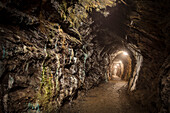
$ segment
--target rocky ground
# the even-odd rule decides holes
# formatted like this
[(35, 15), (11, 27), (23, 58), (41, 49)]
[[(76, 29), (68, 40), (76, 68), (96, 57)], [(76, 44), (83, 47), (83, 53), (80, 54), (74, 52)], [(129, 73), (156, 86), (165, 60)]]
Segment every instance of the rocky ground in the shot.
[(60, 113), (100, 113), (148, 113), (146, 109), (143, 108), (133, 101), (133, 97), (130, 97), (126, 92), (126, 90), (127, 82), (121, 80), (117, 78), (116, 80), (112, 80), (106, 83), (100, 84), (99, 87), (94, 87), (96, 88), (92, 89), (85, 94), (80, 94), (82, 95), (78, 97), (78, 99), (72, 101), (74, 102), (67, 104), (61, 109)]

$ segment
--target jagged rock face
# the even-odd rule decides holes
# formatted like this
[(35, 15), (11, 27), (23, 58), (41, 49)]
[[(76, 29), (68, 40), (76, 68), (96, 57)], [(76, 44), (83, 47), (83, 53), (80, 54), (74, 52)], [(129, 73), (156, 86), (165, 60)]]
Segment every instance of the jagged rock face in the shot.
[[(131, 29), (128, 36), (127, 40), (135, 44), (136, 42), (136, 44), (141, 51), (143, 57), (142, 68), (141, 67), (139, 78), (136, 85), (136, 89), (135, 93), (134, 93), (136, 97), (143, 105), (147, 106), (150, 111), (155, 113), (159, 111), (162, 113), (169, 112), (167, 108), (166, 109), (165, 111), (160, 111), (162, 105), (165, 106), (166, 105), (165, 104), (161, 104), (161, 101), (160, 94), (165, 91), (162, 90), (160, 86), (160, 81), (162, 81), (162, 78), (161, 78), (159, 73), (164, 71), (166, 70), (165, 68), (161, 68), (167, 57), (169, 53), (168, 48), (169, 50), (169, 34), (167, 31), (169, 24), (169, 18), (167, 18), (167, 15), (169, 15), (169, 4), (170, 3), (165, 0), (161, 1), (158, 0), (154, 1), (150, 0), (152, 1), (144, 2), (136, 2), (137, 5), (136, 12), (133, 12), (132, 16), (129, 18), (133, 18), (132, 19), (130, 27)], [(168, 94), (163, 93), (167, 96)], [(168, 83), (165, 85), (168, 86)], [(168, 106), (168, 104), (167, 103), (166, 106)]]
[[(49, 21), (53, 22), (53, 19), (55, 19), (55, 6), (54, 2), (47, 1), (46, 4), (42, 5), (43, 10), (40, 10), (40, 2), (34, 2), (34, 4), (30, 4), (29, 5), (30, 1), (19, 1), (4, 1), (0, 2), (0, 13), (1, 17), (0, 32), (0, 89), (0, 112), (40, 112), (38, 111), (51, 112), (59, 108), (65, 100), (71, 100), (77, 93), (79, 89), (89, 89), (95, 85), (99, 84), (100, 81), (104, 79), (105, 69), (108, 63), (107, 61), (107, 57), (98, 57), (99, 53), (97, 46), (90, 42), (94, 36), (87, 36), (90, 38), (84, 38), (84, 41), (88, 44), (81, 44), (77, 41), (69, 40), (73, 37), (63, 31), (64, 30), (67, 32), (67, 29), (62, 29), (57, 23), (54, 28), (51, 23), (47, 22)], [(40, 11), (44, 11), (44, 14), (51, 14), (52, 17), (49, 20), (43, 16), (39, 17)], [(89, 34), (90, 32), (89, 28), (80, 32), (83, 34)], [(54, 21), (58, 21), (58, 17), (57, 19)]]

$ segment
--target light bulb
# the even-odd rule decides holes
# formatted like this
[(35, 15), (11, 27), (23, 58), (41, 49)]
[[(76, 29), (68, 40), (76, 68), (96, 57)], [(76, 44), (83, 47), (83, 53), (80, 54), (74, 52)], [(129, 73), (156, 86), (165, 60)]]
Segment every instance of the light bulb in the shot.
[(128, 55), (128, 53), (127, 52), (123, 52), (123, 55)]

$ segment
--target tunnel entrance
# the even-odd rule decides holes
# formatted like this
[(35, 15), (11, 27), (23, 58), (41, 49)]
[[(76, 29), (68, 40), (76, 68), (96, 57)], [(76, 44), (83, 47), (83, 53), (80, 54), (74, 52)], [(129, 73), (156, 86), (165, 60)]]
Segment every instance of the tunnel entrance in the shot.
[(110, 63), (109, 67), (108, 80), (115, 80), (120, 79), (125, 81), (129, 81), (130, 78), (132, 73), (132, 68), (131, 63), (132, 61), (129, 55), (126, 51), (120, 51), (115, 54), (112, 54), (110, 57)]
[(138, 79), (139, 75), (140, 69), (142, 65), (143, 60), (143, 56), (141, 54), (139, 49), (137, 49), (137, 47), (133, 45), (128, 45), (127, 49), (125, 50), (118, 51), (114, 53), (112, 53), (109, 57), (109, 64), (107, 72), (107, 78), (105, 78), (109, 81), (110, 80), (118, 80), (118, 77), (120, 80), (127, 81), (128, 83), (128, 90), (131, 91), (135, 90), (136, 86), (136, 83)]

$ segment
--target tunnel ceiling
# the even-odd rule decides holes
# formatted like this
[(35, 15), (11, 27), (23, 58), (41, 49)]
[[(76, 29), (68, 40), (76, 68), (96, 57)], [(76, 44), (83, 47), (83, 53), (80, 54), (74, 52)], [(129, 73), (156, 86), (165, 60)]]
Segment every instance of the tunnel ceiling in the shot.
[(107, 17), (103, 17), (105, 16), (97, 12), (94, 12), (92, 16), (92, 17), (94, 21), (93, 25), (96, 26), (94, 32), (96, 32), (97, 36), (97, 39), (95, 40), (99, 40), (99, 44), (102, 46), (104, 46), (108, 49), (116, 46), (123, 46), (123, 42), (121, 41), (124, 41), (126, 34), (127, 28), (126, 23), (127, 25), (130, 20), (129, 21), (128, 16), (129, 12), (127, 7), (123, 4), (119, 4), (113, 8), (108, 8), (109, 15)]
[[(112, 48), (120, 49), (126, 47), (127, 42), (128, 43), (132, 43), (136, 45), (137, 45), (137, 47), (141, 49), (144, 56), (148, 57), (146, 49), (156, 49), (159, 51), (164, 51), (166, 45), (168, 49), (169, 48), (169, 44), (167, 42), (170, 39), (166, 38), (168, 34), (167, 30), (168, 26), (165, 27), (165, 23), (167, 22), (168, 18), (167, 18), (169, 13), (167, 9), (169, 2), (165, 1), (159, 1), (155, 2), (150, 0), (151, 1), (144, 2), (146, 1), (136, 1), (134, 2), (129, 0), (126, 5), (124, 4), (118, 4), (116, 7), (112, 8), (108, 8), (109, 15), (106, 17), (100, 13), (96, 12), (93, 13), (92, 17), (94, 21), (93, 26), (94, 24), (95, 28), (94, 32), (96, 32), (97, 36), (96, 40), (98, 40), (99, 45), (103, 46), (105, 47), (104, 51), (111, 52), (107, 49), (115, 50)], [(166, 41), (161, 40), (162, 38), (163, 39), (168, 40)], [(151, 51), (153, 50), (148, 50)]]
[[(0, 112), (22, 112), (25, 110), (29, 110), (33, 112), (45, 111), (46, 112), (54, 112), (53, 109), (58, 110), (66, 101), (70, 101), (78, 95), (78, 91), (87, 90), (98, 85), (100, 83), (107, 80), (107, 76), (111, 75), (109, 68), (112, 64), (112, 61), (120, 56), (119, 52), (124, 51), (128, 52), (131, 60), (131, 63), (127, 72), (130, 72), (128, 80), (129, 84), (129, 93), (134, 99), (147, 108), (150, 112), (157, 113), (169, 113), (169, 95), (169, 65), (170, 35), (169, 31), (170, 27), (170, 4), (169, 0), (83, 0), (1, 0), (0, 3), (0, 85)], [(130, 91), (133, 87), (133, 92)]]

